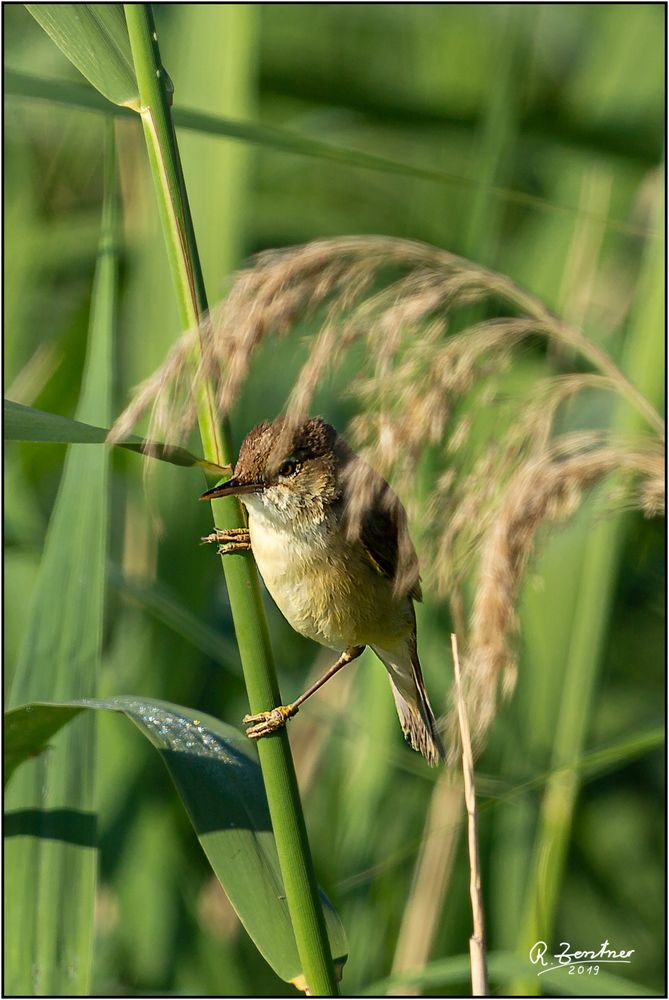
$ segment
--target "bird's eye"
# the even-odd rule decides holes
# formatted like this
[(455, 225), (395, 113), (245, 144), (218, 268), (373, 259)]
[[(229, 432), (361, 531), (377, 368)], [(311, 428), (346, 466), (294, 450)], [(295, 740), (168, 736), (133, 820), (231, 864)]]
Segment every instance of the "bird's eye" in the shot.
[(297, 472), (299, 468), (299, 464), (295, 459), (290, 459), (283, 462), (279, 468), (278, 472), (281, 477), (288, 478), (294, 476)]

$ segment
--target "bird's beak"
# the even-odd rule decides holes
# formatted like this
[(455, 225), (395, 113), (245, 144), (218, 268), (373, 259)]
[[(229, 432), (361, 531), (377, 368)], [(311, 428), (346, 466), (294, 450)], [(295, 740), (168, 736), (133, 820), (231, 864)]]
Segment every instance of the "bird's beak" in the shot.
[(211, 500), (228, 496), (235, 496), (261, 491), (264, 485), (260, 483), (243, 483), (234, 478), (209, 490), (202, 494), (199, 498), (201, 500)]

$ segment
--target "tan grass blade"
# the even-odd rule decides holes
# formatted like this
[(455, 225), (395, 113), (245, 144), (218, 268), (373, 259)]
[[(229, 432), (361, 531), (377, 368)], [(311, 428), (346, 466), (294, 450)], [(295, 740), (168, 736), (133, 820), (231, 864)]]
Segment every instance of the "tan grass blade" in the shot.
[(486, 961), (485, 930), (479, 851), (478, 846), (478, 828), (473, 758), (467, 714), (467, 707), (461, 683), (461, 675), (456, 635), (452, 634), (451, 638), (455, 678), (456, 694), (462, 745), (462, 762), (464, 782), (465, 801), (468, 817), (468, 843), (470, 867), (470, 891), (473, 919), (473, 933), (470, 939), (470, 948), (472, 996), (488, 996), (488, 983)]

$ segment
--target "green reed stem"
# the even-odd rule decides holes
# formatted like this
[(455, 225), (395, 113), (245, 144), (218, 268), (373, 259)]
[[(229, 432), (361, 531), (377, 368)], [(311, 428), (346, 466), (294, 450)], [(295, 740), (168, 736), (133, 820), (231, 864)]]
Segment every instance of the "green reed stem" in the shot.
[[(177, 299), (181, 323), (185, 329), (196, 329), (207, 310), (207, 301), (172, 118), (165, 71), (162, 66), (150, 4), (124, 4), (140, 97), (140, 110)], [(284, 729), (258, 742), (258, 750), (286, 895), (303, 972), (311, 995), (337, 995), (336, 981), (287, 734)], [(226, 555), (223, 564), (251, 712), (258, 713), (281, 703), (255, 564), (250, 553)], [(207, 383), (197, 389), (198, 420), (205, 456), (219, 464), (231, 463), (234, 457), (228, 420), (218, 421), (211, 387)], [(242, 527), (245, 522), (240, 504), (233, 497), (211, 503), (216, 527)]]

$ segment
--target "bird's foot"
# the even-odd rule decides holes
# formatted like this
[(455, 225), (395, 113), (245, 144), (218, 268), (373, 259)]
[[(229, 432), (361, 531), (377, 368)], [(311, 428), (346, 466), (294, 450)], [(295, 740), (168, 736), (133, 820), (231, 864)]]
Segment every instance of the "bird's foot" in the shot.
[(246, 715), (242, 721), (244, 725), (250, 726), (245, 734), (251, 739), (259, 739), (272, 733), (285, 726), (287, 721), (297, 713), (299, 709), (294, 705), (278, 706), (271, 710), (253, 715)]
[(223, 529), (215, 528), (213, 532), (208, 535), (201, 538), (201, 544), (214, 543), (218, 545), (217, 552), (220, 556), (234, 552), (251, 551), (250, 535), (247, 528), (237, 528)]

